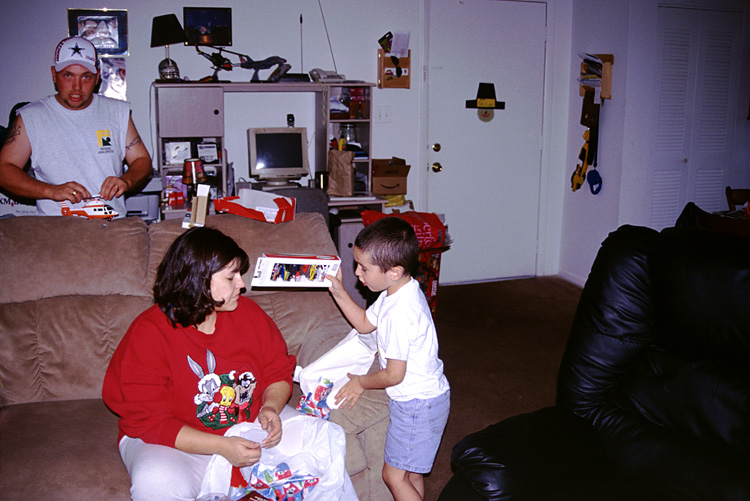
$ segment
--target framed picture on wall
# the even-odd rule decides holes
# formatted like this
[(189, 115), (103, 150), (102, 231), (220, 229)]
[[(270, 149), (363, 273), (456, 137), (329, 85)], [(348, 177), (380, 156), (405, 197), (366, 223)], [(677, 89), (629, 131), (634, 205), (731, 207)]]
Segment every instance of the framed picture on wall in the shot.
[(183, 23), (186, 33), (187, 38), (186, 45), (232, 46), (232, 31), (231, 8), (187, 7), (183, 7), (184, 18)]
[(109, 9), (68, 9), (68, 16), (69, 36), (80, 36), (92, 42), (100, 56), (128, 56), (127, 10)]

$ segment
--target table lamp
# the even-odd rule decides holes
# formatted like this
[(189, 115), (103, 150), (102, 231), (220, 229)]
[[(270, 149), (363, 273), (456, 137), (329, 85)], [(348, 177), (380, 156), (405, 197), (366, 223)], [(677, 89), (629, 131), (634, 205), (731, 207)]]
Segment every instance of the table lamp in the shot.
[(196, 192), (196, 185), (197, 185), (206, 181), (205, 174), (202, 165), (202, 160), (195, 158), (185, 160), (184, 162), (182, 178), (182, 183), (188, 187), (188, 203), (190, 203)]
[(185, 32), (175, 14), (168, 14), (154, 17), (152, 22), (151, 47), (165, 46), (165, 59), (160, 62), (159, 67), (159, 73), (162, 80), (180, 80), (179, 70), (175, 62), (169, 58), (169, 45), (188, 41)]

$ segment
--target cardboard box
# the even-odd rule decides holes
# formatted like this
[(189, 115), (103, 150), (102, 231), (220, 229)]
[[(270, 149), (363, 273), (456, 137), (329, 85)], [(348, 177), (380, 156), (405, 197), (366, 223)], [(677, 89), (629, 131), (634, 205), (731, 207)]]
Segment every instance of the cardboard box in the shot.
[(403, 159), (395, 157), (389, 159), (373, 159), (372, 188), (372, 193), (380, 195), (405, 195), (407, 192), (407, 178), (410, 168)]
[(21, 201), (8, 197), (5, 193), (0, 193), (0, 216), (18, 216), (37, 215), (37, 209), (34, 200)]
[(449, 249), (447, 246), (442, 248), (429, 249), (419, 252), (418, 266), (414, 276), (415, 280), (419, 283), (420, 287), (425, 295), (427, 301), (431, 312), (434, 318), (436, 314), (437, 302), (437, 297), (442, 253)]
[(296, 199), (291, 197), (283, 197), (270, 192), (248, 189), (241, 189), (238, 196), (220, 198), (214, 201), (214, 207), (217, 212), (226, 212), (266, 222), (277, 223), (291, 221), (295, 218), (296, 206)]
[(182, 225), (183, 228), (201, 227), (205, 226), (205, 220), (208, 212), (209, 196), (210, 187), (205, 184), (199, 184), (197, 187), (197, 195), (193, 198), (191, 210), (186, 213)]
[(332, 285), (330, 280), (325, 277), (329, 274), (335, 276), (340, 266), (341, 261), (338, 256), (330, 255), (290, 255), (264, 254), (257, 261), (251, 285), (253, 287), (328, 287)]

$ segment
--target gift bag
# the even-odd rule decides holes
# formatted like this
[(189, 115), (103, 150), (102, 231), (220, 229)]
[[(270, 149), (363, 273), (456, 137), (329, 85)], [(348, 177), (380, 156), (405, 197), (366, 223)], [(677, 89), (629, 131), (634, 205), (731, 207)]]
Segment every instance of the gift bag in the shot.
[(419, 242), (420, 250), (439, 248), (446, 246), (447, 236), (446, 227), (435, 213), (429, 213), (412, 211), (396, 214), (387, 214), (371, 210), (364, 210), (361, 214), (363, 224), (367, 226), (380, 219), (387, 217), (397, 217), (405, 220), (412, 226)]
[[(286, 406), (281, 414), (283, 435), (280, 443), (274, 448), (262, 449), (259, 462), (251, 466), (236, 469), (223, 456), (214, 455), (209, 462), (202, 483), (199, 497), (221, 494), (235, 501), (253, 493), (273, 501), (327, 501), (332, 500), (357, 501), (357, 496), (345, 467), (346, 447), (344, 431), (340, 426), (320, 419), (314, 419), (300, 414)], [(262, 440), (265, 433), (257, 422), (245, 422), (230, 427), (224, 436), (239, 436), (254, 441)]]
[(330, 409), (336, 409), (340, 406), (335, 404), (334, 398), (336, 394), (349, 380), (347, 374), (366, 374), (372, 365), (377, 348), (375, 333), (361, 334), (353, 329), (346, 337), (330, 350), (306, 367), (302, 368), (298, 366), (295, 370), (294, 380), (299, 382), (303, 395), (298, 405), (297, 409), (303, 412), (327, 419)]
[(328, 185), (327, 194), (331, 196), (348, 197), (353, 196), (354, 192), (354, 170), (353, 166), (354, 152), (352, 151), (329, 150), (328, 155)]

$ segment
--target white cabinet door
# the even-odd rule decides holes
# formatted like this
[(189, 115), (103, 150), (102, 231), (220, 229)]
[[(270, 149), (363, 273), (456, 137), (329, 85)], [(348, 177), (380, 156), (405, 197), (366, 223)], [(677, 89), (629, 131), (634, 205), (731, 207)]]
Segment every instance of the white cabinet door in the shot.
[[(428, 71), (428, 124), (427, 143), (429, 164), (440, 163), (443, 171), (435, 172), (427, 165), (427, 205), (430, 212), (445, 213), (450, 235), (454, 240), (451, 249), (443, 254), (440, 275), (441, 284), (533, 275), (536, 269), (545, 66), (546, 3), (476, 0), (430, 0), (427, 4), (429, 46)], [(466, 101), (476, 99), (479, 83), (494, 83), (497, 101), (505, 101), (505, 110), (495, 110), (493, 121), (481, 121), (475, 109), (466, 109)], [(441, 147), (438, 152), (431, 148), (437, 142)]]
[(729, 182), (733, 157), (733, 141), (739, 100), (740, 54), (740, 43), (742, 35), (742, 17), (735, 13), (727, 12), (660, 7), (658, 17), (660, 67), (654, 69), (658, 95), (658, 116), (654, 131), (653, 155), (654, 176), (652, 184), (650, 225), (657, 229), (672, 226), (687, 202), (692, 201), (706, 211), (727, 210), (724, 188)]
[(172, 87), (157, 87), (157, 121), (160, 137), (219, 137), (224, 135), (224, 104), (223, 89), (218, 86), (198, 86), (185, 84)]

